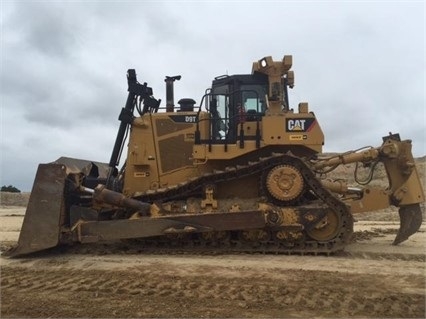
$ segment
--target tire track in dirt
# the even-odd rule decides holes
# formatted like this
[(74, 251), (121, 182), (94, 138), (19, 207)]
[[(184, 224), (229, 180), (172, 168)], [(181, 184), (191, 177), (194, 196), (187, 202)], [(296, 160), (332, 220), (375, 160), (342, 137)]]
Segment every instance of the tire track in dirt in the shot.
[[(265, 311), (274, 316), (280, 316), (284, 308), (288, 312), (308, 311), (317, 316), (345, 316), (350, 315), (384, 317), (422, 317), (425, 312), (424, 282), (417, 276), (407, 276), (404, 280), (408, 286), (416, 288), (407, 293), (401, 292), (401, 288), (393, 282), (391, 276), (378, 276), (374, 279), (369, 276), (328, 272), (292, 271), (281, 280), (267, 280), (267, 273), (263, 278), (259, 276), (249, 280), (239, 277), (237, 268), (234, 276), (229, 278), (211, 277), (206, 273), (190, 277), (172, 276), (169, 271), (165, 273), (160, 269), (136, 269), (132, 271), (111, 271), (55, 269), (36, 269), (16, 267), (3, 267), (1, 279), (3, 302), (8, 300), (8, 296), (32, 296), (33, 301), (47, 296), (84, 294), (107, 300), (112, 297), (120, 299), (148, 299), (154, 303), (158, 300), (169, 300), (171, 304), (179, 304), (185, 301), (193, 301), (192, 307), (204, 307), (209, 301), (231, 307), (239, 306), (243, 309), (254, 308)], [(175, 313), (171, 316), (179, 316), (179, 306), (176, 306)], [(102, 315), (93, 308), (94, 316)], [(193, 309), (194, 315), (202, 309)]]

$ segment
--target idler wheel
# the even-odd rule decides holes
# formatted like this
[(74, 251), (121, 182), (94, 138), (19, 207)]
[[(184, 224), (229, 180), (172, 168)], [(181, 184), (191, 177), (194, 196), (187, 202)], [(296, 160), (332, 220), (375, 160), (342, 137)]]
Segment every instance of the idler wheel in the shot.
[(329, 208), (325, 216), (316, 226), (309, 230), (307, 230), (307, 234), (313, 239), (317, 241), (328, 241), (336, 237), (339, 233), (342, 226), (340, 215), (334, 211)]

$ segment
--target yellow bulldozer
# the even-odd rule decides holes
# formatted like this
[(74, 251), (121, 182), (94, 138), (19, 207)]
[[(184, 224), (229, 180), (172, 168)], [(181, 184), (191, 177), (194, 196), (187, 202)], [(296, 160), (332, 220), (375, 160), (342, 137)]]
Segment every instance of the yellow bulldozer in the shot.
[[(63, 157), (52, 163), (39, 165), (17, 246), (8, 252), (10, 256), (19, 256), (62, 245), (135, 239), (141, 246), (202, 251), (207, 250), (309, 254), (328, 254), (343, 250), (351, 239), (355, 214), (394, 206), (399, 207), (400, 228), (393, 244), (399, 244), (419, 229), (422, 222), (421, 204), (425, 199), (412, 154), (410, 140), (401, 140), (399, 134), (384, 136), (382, 145), (328, 156), (321, 154), (325, 138), (317, 119), (306, 103), (299, 103), (296, 111), (290, 107), (288, 89), (294, 87), (294, 74), (292, 70), (292, 56), (286, 55), (280, 62), (267, 57), (253, 63), (251, 74), (217, 76), (198, 104), (192, 98), (182, 98), (174, 105), (174, 82), (180, 80), (180, 76), (166, 76), (166, 107), (161, 107), (147, 83), (138, 83), (135, 70), (128, 69), (128, 98), (119, 115), (120, 124), (109, 164)], [(370, 178), (359, 185), (349, 185), (341, 179), (330, 179), (326, 175), (342, 164), (355, 163), (371, 168)], [(389, 184), (386, 188), (370, 185), (374, 169), (379, 162), (385, 168)], [(127, 157), (123, 165), (118, 166), (127, 142)]]

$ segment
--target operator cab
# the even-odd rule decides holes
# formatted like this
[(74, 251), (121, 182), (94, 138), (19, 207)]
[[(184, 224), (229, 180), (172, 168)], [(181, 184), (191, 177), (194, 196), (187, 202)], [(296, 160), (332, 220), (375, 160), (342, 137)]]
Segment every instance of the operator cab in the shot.
[(207, 108), (211, 115), (211, 139), (213, 143), (235, 143), (237, 138), (238, 128), (238, 124), (246, 122), (258, 122), (265, 113), (267, 106), (266, 102), (268, 90), (268, 76), (258, 72), (248, 75), (234, 75), (230, 76), (226, 75), (217, 77), (213, 80), (212, 87), (209, 96)]

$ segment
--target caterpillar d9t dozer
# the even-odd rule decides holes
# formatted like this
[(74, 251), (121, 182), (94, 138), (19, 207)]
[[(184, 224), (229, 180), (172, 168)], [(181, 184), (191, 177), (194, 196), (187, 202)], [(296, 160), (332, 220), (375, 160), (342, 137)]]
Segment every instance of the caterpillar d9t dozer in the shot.
[[(321, 155), (324, 139), (323, 133), (314, 113), (309, 111), (308, 103), (299, 103), (297, 112), (289, 106), (288, 91), (294, 84), (291, 56), (284, 56), (283, 61), (274, 61), (269, 56), (254, 63), (251, 74), (216, 77), (197, 107), (191, 98), (181, 99), (175, 108), (173, 86), (180, 76), (169, 76), (165, 78), (167, 102), (165, 108), (160, 107), (160, 100), (154, 99), (151, 87), (137, 81), (135, 70), (128, 70), (128, 99), (119, 116), (120, 125), (109, 164), (68, 158), (62, 158), (52, 163), (39, 165), (17, 247), (8, 253), (12, 256), (18, 256), (65, 244), (110, 241), (122, 239), (136, 239), (141, 246), (193, 250), (256, 251), (280, 253), (330, 253), (344, 249), (353, 232), (353, 214), (395, 206), (399, 207), (401, 225), (394, 244), (402, 242), (419, 229), (422, 221), (420, 203), (424, 202), (424, 195), (411, 151), (411, 141), (400, 139), (398, 134), (388, 134), (378, 148), (371, 147), (327, 157)], [(374, 169), (378, 163), (383, 163), (390, 185), (384, 189), (369, 184), (349, 186), (341, 180), (325, 179), (326, 174), (342, 164), (359, 163)], [(117, 165), (127, 142), (127, 159), (120, 169)]]

